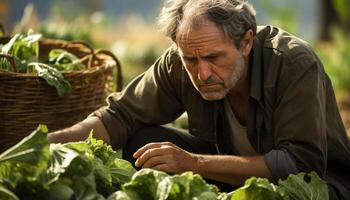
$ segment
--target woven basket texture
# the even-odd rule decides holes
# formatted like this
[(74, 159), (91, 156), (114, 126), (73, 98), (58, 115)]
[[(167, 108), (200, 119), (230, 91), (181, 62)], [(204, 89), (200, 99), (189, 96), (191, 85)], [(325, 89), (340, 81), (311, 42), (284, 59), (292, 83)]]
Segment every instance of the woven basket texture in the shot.
[[(61, 40), (47, 39), (41, 39), (39, 43), (39, 57), (46, 57), (51, 49), (63, 49), (68, 51), (82, 60), (86, 67), (86, 69), (79, 71), (62, 72), (63, 76), (72, 85), (72, 90), (66, 94), (60, 97), (54, 87), (50, 86), (41, 78), (34, 74), (30, 74), (18, 73), (0, 70), (0, 153), (19, 141), (36, 129), (39, 123), (48, 125), (49, 131), (52, 131), (70, 126), (82, 120), (95, 110), (105, 105), (105, 99), (111, 91), (113, 78), (113, 71), (116, 70), (116, 90), (120, 91), (122, 86), (121, 67), (117, 58), (110, 51), (104, 50), (94, 50), (85, 43), (77, 41), (71, 42)], [(10, 38), (0, 38), (0, 43), (6, 43)]]

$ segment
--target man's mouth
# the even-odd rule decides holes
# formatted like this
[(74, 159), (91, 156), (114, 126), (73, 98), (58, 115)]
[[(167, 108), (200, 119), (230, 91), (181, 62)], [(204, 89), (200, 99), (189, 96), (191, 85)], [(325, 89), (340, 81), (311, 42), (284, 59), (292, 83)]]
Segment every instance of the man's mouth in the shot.
[(199, 86), (202, 91), (207, 92), (212, 92), (217, 91), (222, 88), (222, 85), (218, 83), (212, 83), (208, 84), (203, 84)]

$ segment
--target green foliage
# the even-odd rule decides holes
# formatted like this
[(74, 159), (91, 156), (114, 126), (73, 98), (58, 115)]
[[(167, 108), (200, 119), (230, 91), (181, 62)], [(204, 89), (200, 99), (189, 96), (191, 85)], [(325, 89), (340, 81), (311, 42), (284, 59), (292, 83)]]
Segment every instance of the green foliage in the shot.
[(7, 200), (19, 200), (18, 197), (9, 190), (4, 187), (1, 184), (0, 186), (0, 199)]
[(195, 200), (199, 199), (208, 200), (261, 200), (265, 199), (278, 200), (328, 200), (328, 190), (326, 182), (319, 178), (315, 172), (291, 175), (285, 180), (279, 180), (278, 185), (271, 183), (267, 179), (253, 177), (245, 181), (245, 185), (230, 193), (219, 193), (217, 186), (206, 183), (200, 175), (187, 172), (177, 175), (170, 175), (160, 171), (149, 169), (142, 169), (136, 172), (129, 162), (118, 158), (119, 154), (103, 142), (92, 137), (92, 132), (86, 141), (61, 144), (49, 144), (46, 138), (47, 128), (42, 124), (34, 132), (17, 144), (0, 155), (0, 199), (13, 200), (24, 199), (87, 200), (85, 199), (104, 200), (145, 200)]
[[(30, 32), (26, 34), (17, 34), (12, 37), (9, 42), (3, 45), (0, 45), (0, 54), (8, 55), (12, 56), (15, 62), (16, 72), (25, 73), (27, 72), (27, 63), (34, 62), (38, 61), (39, 47), (39, 40), (42, 36), (39, 34), (34, 34)], [(6, 69), (4, 70), (15, 71), (12, 65), (4, 58), (0, 58), (0, 69)]]
[(116, 44), (114, 48), (115, 48), (114, 52), (118, 57), (123, 65), (123, 73), (124, 71), (123, 78), (125, 84), (129, 83), (134, 77), (140, 74), (149, 68), (156, 60), (161, 54), (162, 49), (155, 44), (145, 42), (135, 45), (129, 44), (125, 44), (121, 41)]
[(45, 190), (46, 184), (42, 178), (42, 174), (44, 174), (45, 170), (48, 166), (49, 156), (49, 145), (46, 140), (46, 134), (47, 130), (46, 126), (39, 126), (38, 129), (17, 144), (0, 155), (0, 184), (17, 195), (20, 190), (21, 195), (17, 197), (25, 196), (31, 193), (35, 194), (34, 196), (39, 198), (41, 191)]
[(334, 6), (337, 11), (337, 12), (345, 21), (346, 19), (349, 20), (350, 18), (350, 12), (349, 14), (348, 9), (350, 6), (350, 1), (348, 0), (333, 0), (332, 2)]
[(277, 187), (266, 179), (260, 178), (251, 178), (246, 181), (244, 186), (234, 191), (231, 195), (232, 195), (230, 199), (233, 200), (265, 200), (263, 199), (275, 200), (282, 199), (281, 195), (277, 192)]
[(60, 72), (56, 69), (44, 63), (33, 62), (28, 64), (28, 68), (33, 67), (33, 69), (37, 72), (38, 76), (42, 78), (50, 85), (55, 87), (59, 96), (61, 96), (71, 90), (71, 86), (69, 82), (66, 80), (64, 78)]
[[(41, 34), (35, 34), (30, 32), (26, 34), (17, 34), (11, 38), (9, 42), (3, 45), (0, 45), (0, 53), (3, 57), (0, 57), (0, 69), (21, 73), (37, 73), (39, 77), (43, 78), (48, 84), (56, 88), (58, 95), (61, 96), (65, 94), (71, 90), (71, 86), (67, 80), (63, 76), (60, 71), (67, 71), (80, 70), (84, 69), (84, 65), (79, 58), (72, 54), (64, 50), (60, 49), (52, 49), (49, 54), (47, 59), (46, 57), (43, 62), (38, 62), (39, 58), (39, 39), (41, 38)], [(14, 63), (12, 63), (7, 59), (13, 59)]]
[(171, 177), (168, 177), (161, 181), (158, 187), (158, 195), (159, 199), (170, 199), (174, 200), (179, 199), (203, 199), (208, 200), (213, 199), (217, 199), (218, 192), (218, 188), (216, 186), (208, 184), (203, 180), (201, 176), (194, 174), (191, 172), (186, 172), (180, 175), (175, 175)]
[(330, 77), (335, 88), (337, 92), (350, 92), (350, 49), (348, 44), (350, 44), (350, 40), (348, 36), (338, 28), (334, 28), (332, 32), (333, 43), (326, 43), (328, 44), (322, 43), (316, 45), (315, 49), (321, 60), (324, 66), (326, 71)]
[(64, 23), (66, 24), (60, 23), (61, 24), (52, 23), (47, 25), (43, 25), (39, 28), (38, 32), (42, 33), (42, 35), (46, 38), (50, 38), (66, 40), (68, 41), (77, 40), (83, 41), (93, 46), (94, 43), (90, 35), (89, 28), (88, 28), (85, 23), (85, 28), (83, 25), (79, 26), (74, 23), (74, 21), (71, 23)]
[(40, 34), (35, 34), (31, 32), (26, 33), (28, 34), (17, 34), (11, 38), (9, 42), (6, 44), (2, 46), (1, 52), (5, 54), (10, 54), (20, 58), (24, 60), (35, 61), (37, 61), (39, 51), (39, 47), (38, 43), (41, 36)]
[(41, 125), (37, 130), (10, 149), (0, 155), (0, 197), (4, 197), (4, 199), (48, 199), (60, 199), (64, 200), (75, 199), (103, 199), (111, 193), (120, 189), (121, 184), (129, 181), (135, 170), (129, 162), (116, 158), (119, 154), (101, 141), (94, 139), (91, 135), (87, 141), (83, 142), (75, 142), (63, 144), (49, 144), (46, 138), (47, 128)]
[(289, 175), (287, 179), (278, 181), (278, 186), (271, 183), (266, 179), (253, 177), (245, 181), (245, 185), (238, 189), (228, 194), (222, 194), (219, 197), (220, 200), (263, 200), (267, 199), (276, 200), (329, 200), (328, 192), (328, 188), (326, 182), (321, 179), (314, 171), (308, 174), (304, 173), (300, 173), (296, 175)]
[(262, 1), (259, 1), (264, 9), (269, 15), (271, 19), (270, 20), (273, 25), (278, 26), (291, 33), (296, 33), (298, 30), (298, 25), (296, 19), (296, 11), (297, 11), (295, 2), (293, 1), (283, 1), (287, 4), (282, 4), (276, 3), (276, 0), (266, 0)]
[(277, 187), (278, 192), (282, 195), (283, 199), (291, 200), (295, 199), (302, 200), (324, 200), (329, 199), (328, 188), (326, 182), (319, 178), (315, 172), (312, 172), (308, 174), (302, 173), (297, 174), (299, 175), (291, 175), (285, 180), (280, 180), (278, 189)]
[(150, 169), (143, 169), (135, 173), (130, 182), (123, 185), (122, 190), (115, 193), (109, 197), (110, 200), (115, 199), (119, 200), (124, 199), (133, 199), (166, 200), (173, 200), (180, 199), (185, 200), (196, 199), (213, 200), (217, 199), (218, 193), (217, 189), (215, 186), (208, 184), (198, 175), (196, 175), (191, 172), (186, 172), (179, 175), (175, 175), (171, 176), (163, 172), (158, 171)]
[(74, 55), (64, 50), (60, 49), (52, 49), (49, 54), (48, 56), (48, 60), (46, 62), (52, 66), (56, 69), (60, 71), (76, 71), (85, 69), (85, 67), (81, 60), (79, 59)]

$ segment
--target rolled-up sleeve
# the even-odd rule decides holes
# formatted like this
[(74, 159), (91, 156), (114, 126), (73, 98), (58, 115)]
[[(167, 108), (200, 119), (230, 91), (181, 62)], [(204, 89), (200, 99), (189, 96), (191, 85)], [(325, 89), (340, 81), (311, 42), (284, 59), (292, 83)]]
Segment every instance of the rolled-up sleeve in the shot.
[(288, 177), (288, 175), (292, 174), (296, 174), (300, 172), (297, 168), (295, 160), (285, 149), (280, 149), (282, 150), (272, 150), (266, 154), (264, 156), (265, 161), (273, 177), (277, 179), (284, 179)]

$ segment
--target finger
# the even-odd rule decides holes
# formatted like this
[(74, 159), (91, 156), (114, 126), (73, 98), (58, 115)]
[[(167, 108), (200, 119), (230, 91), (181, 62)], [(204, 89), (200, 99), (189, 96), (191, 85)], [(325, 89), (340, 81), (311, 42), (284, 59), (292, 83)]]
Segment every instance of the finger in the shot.
[(155, 156), (150, 158), (145, 162), (144, 163), (142, 166), (142, 168), (153, 168), (155, 166), (162, 164), (166, 164), (167, 156), (161, 155), (163, 156)]
[(140, 148), (135, 152), (134, 152), (133, 156), (136, 160), (138, 158), (148, 150), (150, 149), (157, 148), (158, 148), (162, 145), (159, 143), (149, 143)]
[(162, 146), (163, 145), (167, 145), (171, 146), (175, 145), (170, 142), (158, 142), (156, 143), (149, 143), (145, 145), (136, 151), (133, 155), (134, 158), (136, 159), (140, 157), (143, 153), (149, 149), (154, 148), (158, 148)]
[(167, 153), (163, 151), (165, 150), (160, 147), (156, 147), (158, 148), (154, 148), (148, 149), (145, 151), (144, 152), (141, 156), (139, 156), (135, 162), (135, 166), (138, 167), (143, 166), (146, 161), (151, 158), (156, 156), (160, 156), (165, 154)]
[(145, 162), (151, 158), (156, 156), (167, 155), (173, 155), (176, 150), (177, 152), (176, 148), (168, 145), (161, 145), (163, 146), (159, 146), (161, 147), (146, 150), (136, 161), (135, 164), (138, 167), (143, 166)]

